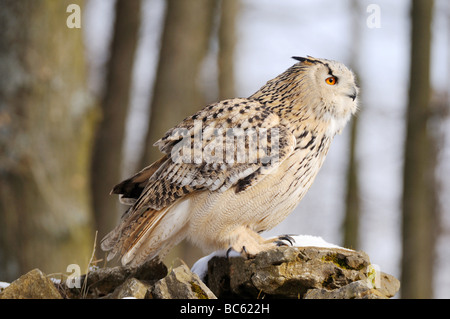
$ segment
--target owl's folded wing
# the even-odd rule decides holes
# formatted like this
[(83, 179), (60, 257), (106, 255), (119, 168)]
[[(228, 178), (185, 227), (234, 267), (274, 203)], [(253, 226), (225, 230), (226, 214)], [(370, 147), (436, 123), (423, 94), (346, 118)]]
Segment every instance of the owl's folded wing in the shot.
[[(297, 139), (279, 121), (279, 116), (264, 108), (258, 101), (244, 99), (231, 99), (212, 104), (186, 119), (170, 130), (155, 144), (165, 155), (162, 159), (125, 181), (115, 187), (113, 193), (122, 194), (122, 200), (135, 199), (133, 210), (138, 210), (149, 207), (157, 210), (169, 205), (179, 198), (196, 190), (206, 190), (223, 192), (235, 186), (235, 192), (241, 192), (251, 187), (278, 167), (294, 150)], [(142, 178), (148, 178), (145, 182)]]

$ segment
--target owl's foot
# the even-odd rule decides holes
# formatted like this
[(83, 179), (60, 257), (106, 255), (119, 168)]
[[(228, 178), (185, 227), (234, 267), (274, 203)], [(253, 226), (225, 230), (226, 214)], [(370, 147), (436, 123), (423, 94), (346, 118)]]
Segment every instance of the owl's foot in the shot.
[(266, 240), (254, 231), (247, 227), (242, 226), (235, 229), (229, 234), (229, 238), (228, 245), (230, 245), (233, 250), (240, 253), (242, 257), (247, 258), (252, 258), (260, 252), (266, 250), (270, 249), (274, 247), (274, 243), (267, 243)]
[(246, 227), (240, 227), (231, 234), (232, 241), (230, 239), (231, 246), (227, 254), (227, 258), (231, 249), (240, 253), (242, 257), (247, 258), (247, 259), (252, 258), (260, 252), (272, 249), (281, 246), (293, 246), (295, 242), (294, 238), (289, 235), (281, 235), (267, 240), (262, 237), (252, 230)]

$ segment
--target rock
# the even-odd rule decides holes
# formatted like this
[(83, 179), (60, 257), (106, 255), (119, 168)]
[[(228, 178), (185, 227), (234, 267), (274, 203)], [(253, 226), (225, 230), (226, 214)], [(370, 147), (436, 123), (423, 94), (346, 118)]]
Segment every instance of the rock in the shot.
[(137, 267), (120, 266), (108, 268), (100, 268), (90, 272), (86, 275), (81, 276), (81, 287), (69, 288), (64, 285), (63, 289), (67, 298), (110, 298), (109, 294), (113, 293), (115, 289), (122, 285), (128, 278), (133, 278), (153, 283), (167, 275), (167, 269), (165, 265), (156, 261), (148, 261)]
[(175, 268), (164, 278), (158, 281), (154, 286), (151, 294), (152, 298), (159, 299), (216, 299), (216, 297), (204, 283), (200, 279), (197, 275), (190, 271), (189, 267), (182, 265)]
[(36, 268), (25, 274), (13, 282), (0, 293), (0, 299), (62, 299), (62, 297), (53, 283), (43, 272)]
[(302, 299), (386, 299), (387, 297), (383, 295), (375, 289), (371, 288), (369, 284), (364, 280), (362, 280), (353, 282), (338, 289), (331, 290), (323, 289), (309, 289)]
[(150, 284), (143, 282), (135, 278), (129, 278), (120, 286), (115, 289), (113, 293), (108, 298), (115, 299), (131, 298), (140, 299), (145, 299), (149, 293), (151, 286)]
[(394, 297), (397, 292), (399, 291), (400, 287), (400, 282), (398, 279), (391, 275), (381, 272), (379, 272), (380, 280), (380, 285), (375, 285), (375, 289), (388, 298)]
[[(208, 262), (208, 272), (205, 279), (206, 283), (218, 298), (268, 298), (273, 297), (280, 298), (303, 298), (309, 291), (309, 298), (314, 296), (321, 297), (327, 296), (331, 298), (347, 297), (355, 298), (365, 296), (365, 292), (373, 288), (369, 277), (374, 271), (370, 264), (369, 257), (363, 252), (337, 248), (305, 247), (280, 247), (275, 249), (262, 252), (252, 259), (215, 257)], [(388, 297), (393, 296), (398, 289), (395, 285), (369, 293), (372, 295)], [(333, 296), (327, 292), (337, 290)], [(361, 282), (358, 284), (351, 284), (355, 282)]]

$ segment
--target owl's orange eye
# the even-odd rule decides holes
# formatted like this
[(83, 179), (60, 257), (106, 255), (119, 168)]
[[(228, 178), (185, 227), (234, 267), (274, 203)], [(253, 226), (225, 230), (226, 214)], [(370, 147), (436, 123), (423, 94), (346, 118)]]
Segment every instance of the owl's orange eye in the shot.
[(337, 82), (337, 78), (334, 76), (330, 76), (332, 77), (328, 77), (325, 81), (327, 84), (331, 85), (335, 85)]

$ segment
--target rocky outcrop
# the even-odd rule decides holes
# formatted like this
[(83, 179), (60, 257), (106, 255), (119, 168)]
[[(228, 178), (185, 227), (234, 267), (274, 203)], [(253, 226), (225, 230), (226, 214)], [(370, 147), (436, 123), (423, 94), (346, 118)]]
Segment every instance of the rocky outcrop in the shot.
[(392, 298), (398, 290), (400, 285), (398, 280), (391, 276), (383, 273), (377, 273), (365, 253), (346, 249), (311, 247), (281, 247), (260, 253), (253, 259), (214, 257), (208, 262), (208, 271), (205, 279), (206, 283), (218, 298), (343, 298), (347, 299), (360, 298)]
[(33, 269), (13, 282), (5, 288), (0, 292), (0, 299), (62, 299), (62, 297), (58, 290), (50, 279), (38, 269)]
[(80, 281), (80, 286), (70, 288), (64, 283), (60, 284), (59, 287), (62, 293), (67, 298), (102, 298), (106, 299), (111, 298), (148, 298), (152, 287), (160, 280), (167, 276), (167, 269), (164, 264), (154, 261), (149, 261), (136, 268), (123, 266), (100, 268), (90, 272), (86, 275), (81, 276)]
[(215, 256), (206, 261), (205, 273), (199, 276), (184, 265), (176, 267), (169, 272), (163, 264), (155, 262), (147, 262), (138, 268), (124, 267), (105, 268), (93, 270), (80, 278), (81, 286), (70, 288), (64, 282), (55, 284), (40, 271), (36, 269), (24, 275), (0, 292), (0, 298), (138, 298), (175, 299), (256, 298), (353, 299), (392, 298), (399, 289), (400, 283), (396, 278), (378, 271), (372, 266), (367, 255), (361, 252), (338, 248), (304, 247), (280, 247), (272, 250), (263, 252), (250, 259), (239, 257), (223, 257)]
[(216, 299), (216, 296), (211, 291), (200, 279), (196, 274), (192, 273), (188, 267), (183, 265), (172, 270), (167, 276), (156, 283), (151, 291), (151, 295), (153, 298), (164, 299)]

